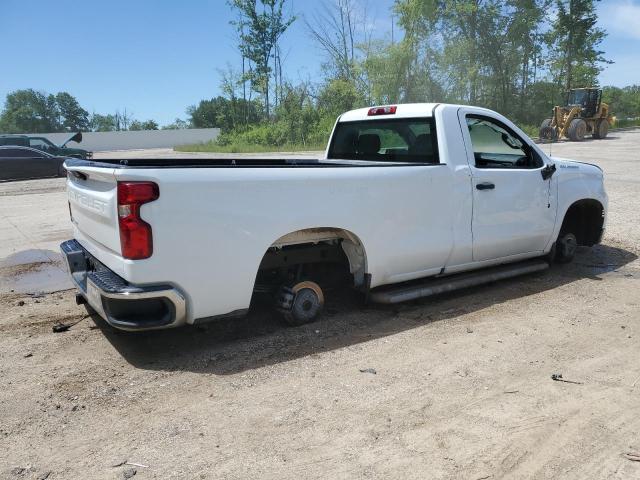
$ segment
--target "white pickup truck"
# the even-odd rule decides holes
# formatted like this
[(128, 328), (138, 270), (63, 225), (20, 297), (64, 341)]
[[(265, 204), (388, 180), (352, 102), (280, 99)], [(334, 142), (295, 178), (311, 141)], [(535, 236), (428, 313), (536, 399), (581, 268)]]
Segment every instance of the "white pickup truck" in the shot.
[(493, 111), (474, 107), (439, 104), (409, 104), (360, 109), (344, 113), (337, 121), (323, 160), (209, 160), (68, 160), (68, 197), (75, 238), (60, 246), (78, 290), (78, 303), (87, 303), (112, 326), (126, 330), (146, 330), (192, 324), (246, 313), (255, 294), (269, 293), (286, 320), (296, 325), (314, 320), (321, 311), (325, 293), (345, 282), (372, 301), (393, 303), (545, 269), (550, 261), (570, 262), (578, 245), (591, 246), (601, 241), (608, 203), (600, 167), (549, 157), (513, 123)]

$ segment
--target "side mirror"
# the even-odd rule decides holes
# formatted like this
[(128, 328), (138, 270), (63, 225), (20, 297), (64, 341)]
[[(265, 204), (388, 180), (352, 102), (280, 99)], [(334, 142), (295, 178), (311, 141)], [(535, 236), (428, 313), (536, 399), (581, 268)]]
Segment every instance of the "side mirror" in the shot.
[(556, 171), (556, 165), (554, 164), (548, 164), (541, 170), (541, 174), (544, 181), (545, 181), (551, 178)]

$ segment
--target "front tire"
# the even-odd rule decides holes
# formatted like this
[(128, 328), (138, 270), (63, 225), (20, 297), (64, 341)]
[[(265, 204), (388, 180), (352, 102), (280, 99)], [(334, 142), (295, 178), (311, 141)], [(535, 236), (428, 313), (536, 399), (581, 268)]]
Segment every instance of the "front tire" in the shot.
[(586, 135), (587, 129), (587, 124), (583, 119), (577, 118), (572, 120), (568, 130), (568, 136), (570, 140), (575, 141), (582, 141)]
[(558, 263), (570, 263), (574, 259), (578, 244), (576, 236), (572, 233), (561, 233), (555, 245), (555, 261)]
[(541, 140), (552, 141), (557, 141), (557, 129), (551, 126), (552, 120), (551, 118), (543, 120), (539, 130), (539, 136)]

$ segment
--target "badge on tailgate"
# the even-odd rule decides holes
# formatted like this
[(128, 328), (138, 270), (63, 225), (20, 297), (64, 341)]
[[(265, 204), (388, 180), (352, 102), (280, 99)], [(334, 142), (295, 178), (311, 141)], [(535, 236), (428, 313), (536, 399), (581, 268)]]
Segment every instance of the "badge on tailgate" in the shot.
[(103, 201), (86, 194), (70, 189), (68, 192), (70, 200), (77, 204), (81, 205), (86, 208), (99, 214), (106, 216), (108, 212), (108, 202)]

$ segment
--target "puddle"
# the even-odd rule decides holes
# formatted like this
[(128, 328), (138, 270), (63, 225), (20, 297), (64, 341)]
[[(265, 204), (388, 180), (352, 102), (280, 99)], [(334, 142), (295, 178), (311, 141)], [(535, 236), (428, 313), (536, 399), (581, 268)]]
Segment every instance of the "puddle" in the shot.
[(60, 254), (50, 250), (34, 250), (17, 252), (0, 261), (0, 293), (6, 293), (10, 292), (35, 294), (40, 293), (47, 293), (72, 288), (72, 283), (68, 276), (66, 269)]

